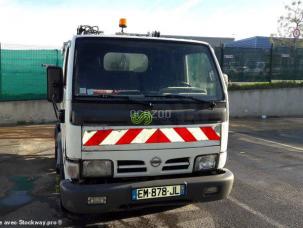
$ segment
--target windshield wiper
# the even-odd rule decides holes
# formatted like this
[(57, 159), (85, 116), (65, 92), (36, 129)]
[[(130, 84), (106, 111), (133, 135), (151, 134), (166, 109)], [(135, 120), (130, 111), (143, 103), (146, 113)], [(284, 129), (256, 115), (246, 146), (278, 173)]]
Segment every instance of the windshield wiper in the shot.
[(214, 109), (216, 107), (217, 103), (214, 101), (209, 101), (201, 99), (195, 97), (189, 96), (178, 94), (168, 94), (164, 95), (156, 95), (144, 96), (146, 97), (150, 97), (167, 98), (175, 98), (191, 100), (197, 102), (195, 103), (205, 104), (207, 105), (209, 109)]
[[(139, 99), (135, 99), (134, 96), (128, 96), (122, 95), (124, 96), (119, 95), (105, 94), (98, 94), (100, 95), (86, 96), (81, 96), (81, 98), (103, 98), (107, 99), (108, 98), (121, 99), (126, 100), (132, 103), (139, 104), (150, 107), (154, 106), (153, 105), (151, 102)], [(143, 95), (135, 96), (143, 99), (146, 97)]]

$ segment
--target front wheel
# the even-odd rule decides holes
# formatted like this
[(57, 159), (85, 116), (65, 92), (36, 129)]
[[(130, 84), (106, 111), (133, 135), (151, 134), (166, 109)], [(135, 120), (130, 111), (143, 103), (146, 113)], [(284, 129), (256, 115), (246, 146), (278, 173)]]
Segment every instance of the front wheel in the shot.
[(57, 174), (59, 174), (59, 168), (57, 164), (58, 152), (58, 135), (59, 131), (57, 127), (56, 126), (54, 134), (55, 146), (55, 169)]
[(59, 173), (61, 181), (62, 180), (65, 179), (64, 171), (63, 160), (62, 146), (61, 139), (61, 132), (58, 132), (56, 139), (56, 147), (55, 151), (56, 155), (55, 154), (56, 162), (56, 171), (58, 175)]

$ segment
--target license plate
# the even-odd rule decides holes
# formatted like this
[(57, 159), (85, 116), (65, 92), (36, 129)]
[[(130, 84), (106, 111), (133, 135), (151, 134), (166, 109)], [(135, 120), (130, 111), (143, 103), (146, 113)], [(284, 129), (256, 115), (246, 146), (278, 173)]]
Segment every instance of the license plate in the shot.
[(169, 186), (165, 186), (153, 187), (143, 188), (133, 189), (132, 192), (132, 200), (141, 200), (146, 199), (161, 198), (165, 197), (184, 196), (185, 194), (185, 185), (173, 185)]

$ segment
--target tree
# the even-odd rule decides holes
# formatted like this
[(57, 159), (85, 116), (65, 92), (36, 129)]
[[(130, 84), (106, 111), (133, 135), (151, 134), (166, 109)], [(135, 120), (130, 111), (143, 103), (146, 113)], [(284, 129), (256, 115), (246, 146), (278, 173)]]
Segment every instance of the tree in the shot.
[[(280, 16), (278, 20), (278, 25), (277, 34), (274, 34), (270, 37), (272, 37), (272, 41), (274, 45), (293, 46), (303, 46), (303, 44), (302, 40), (299, 40), (294, 38), (293, 34), (293, 33), (295, 29), (299, 29), (300, 33), (299, 39), (303, 37), (303, 6), (302, 2), (299, 0), (298, 1), (294, 1), (290, 4), (289, 5), (285, 5), (285, 15)], [(275, 37), (279, 37), (280, 38), (275, 38)], [(289, 39), (293, 38), (295, 39)]]

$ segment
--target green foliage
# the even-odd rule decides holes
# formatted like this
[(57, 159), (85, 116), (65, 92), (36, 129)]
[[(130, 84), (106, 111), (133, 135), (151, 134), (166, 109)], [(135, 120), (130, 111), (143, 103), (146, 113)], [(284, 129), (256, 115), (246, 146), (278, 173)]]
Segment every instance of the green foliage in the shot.
[[(291, 39), (289, 38), (294, 38), (293, 33), (295, 29), (299, 29), (301, 33), (300, 37), (298, 38), (303, 38), (303, 6), (302, 2), (300, 0), (296, 1), (292, 1), (290, 5), (285, 5), (285, 14), (279, 17), (278, 21), (278, 25), (277, 34), (273, 34), (271, 35), (271, 39), (272, 43), (276, 46), (290, 46), (303, 47), (303, 41), (299, 39)], [(278, 38), (275, 37), (280, 37)]]

